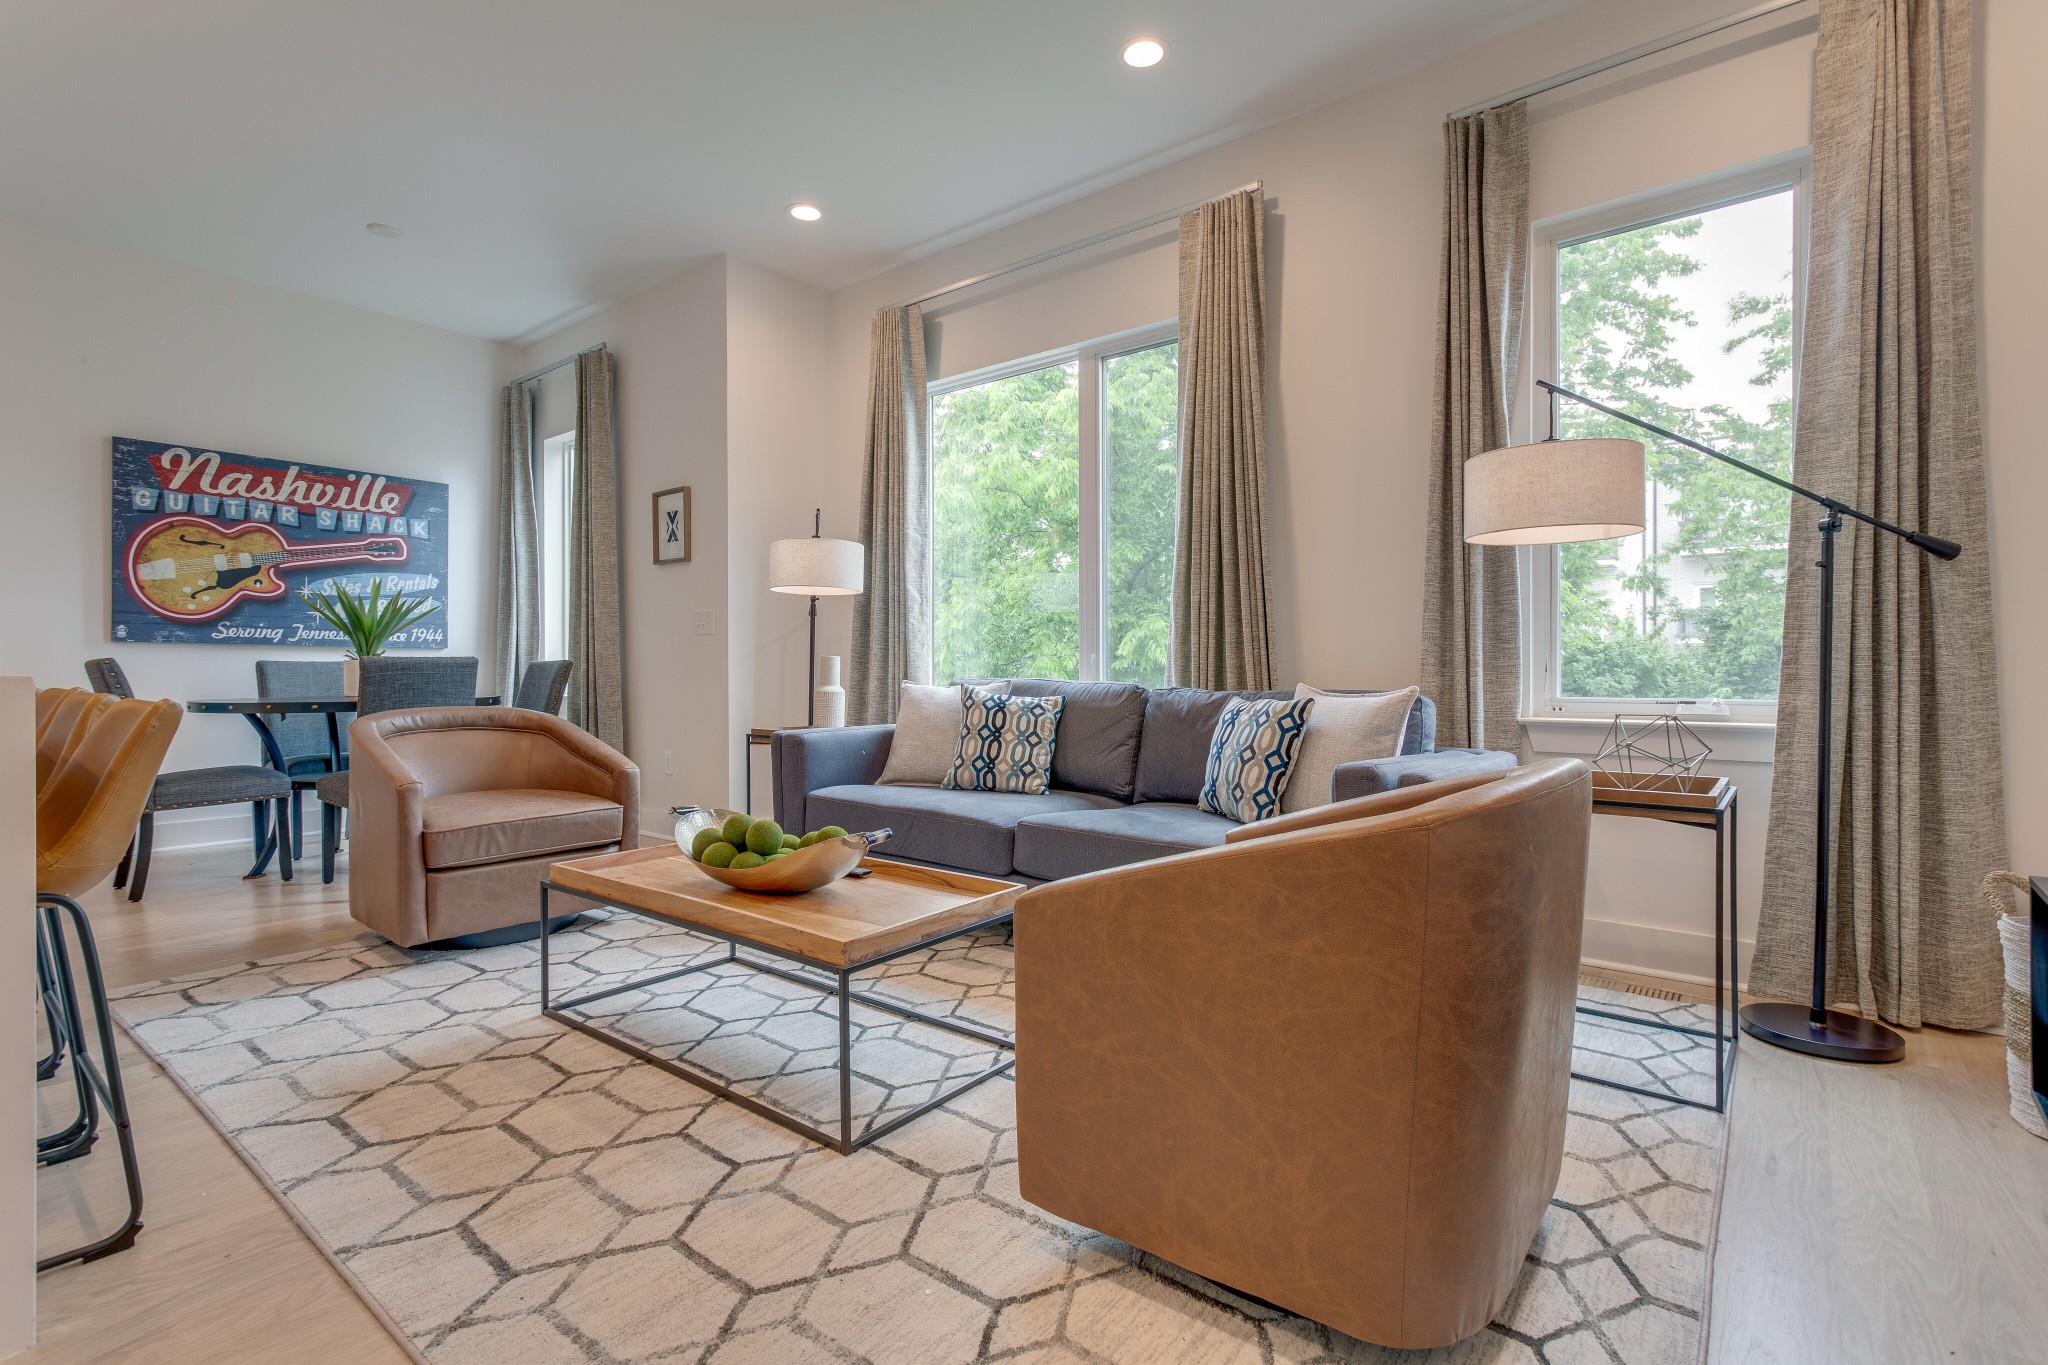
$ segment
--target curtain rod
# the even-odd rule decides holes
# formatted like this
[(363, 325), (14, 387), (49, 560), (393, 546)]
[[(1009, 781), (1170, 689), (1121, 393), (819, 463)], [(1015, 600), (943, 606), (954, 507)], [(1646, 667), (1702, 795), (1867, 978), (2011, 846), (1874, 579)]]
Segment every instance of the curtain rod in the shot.
[(525, 375), (508, 382), (507, 387), (521, 385), (539, 378), (555, 370), (573, 363), (582, 355), (607, 349), (607, 343), (599, 343), (582, 351), (570, 355)]
[(1691, 28), (1651, 41), (1456, 111), (1447, 117), (1457, 119), (1536, 96), (1620, 66), (1781, 11), (1808, 4), (1814, 0), (1769, 0), (1744, 11), (1701, 23)]
[(888, 306), (900, 309), (929, 302), (940, 297), (1136, 232), (1161, 224), (1218, 199), (1249, 190), (1262, 189), (1263, 181), (1253, 181), (1218, 195), (1178, 207), (1068, 244), (984, 273), (967, 278), (933, 291)]

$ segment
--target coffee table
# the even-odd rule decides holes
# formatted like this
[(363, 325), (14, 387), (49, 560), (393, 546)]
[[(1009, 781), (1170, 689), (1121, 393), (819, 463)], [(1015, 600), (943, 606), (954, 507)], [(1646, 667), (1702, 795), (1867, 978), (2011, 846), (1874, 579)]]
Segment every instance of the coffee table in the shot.
[[(714, 881), (675, 847), (652, 847), (556, 863), (540, 888), (541, 1014), (692, 1083), (844, 1155), (866, 1146), (1014, 1065), (1014, 1038), (927, 1014), (851, 987), (855, 973), (1007, 921), (1023, 887), (1012, 883), (870, 858), (852, 875), (818, 890), (794, 896), (748, 893)], [(836, 1134), (677, 1060), (659, 1055), (633, 1040), (573, 1012), (594, 1002), (733, 963), (837, 997), (839, 1120)], [(548, 947), (552, 920), (551, 897), (565, 895), (727, 942), (726, 956), (562, 1000), (552, 998)], [(851, 1008), (853, 1003), (988, 1045), (1004, 1054), (987, 1068), (899, 1115), (855, 1133), (851, 1089)], [(739, 955), (741, 947), (794, 966)]]

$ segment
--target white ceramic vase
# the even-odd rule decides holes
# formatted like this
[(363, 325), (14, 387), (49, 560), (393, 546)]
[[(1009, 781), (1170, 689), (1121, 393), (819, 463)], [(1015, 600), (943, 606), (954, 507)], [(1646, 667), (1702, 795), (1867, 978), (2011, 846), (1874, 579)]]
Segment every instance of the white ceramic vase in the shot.
[(846, 722), (846, 695), (841, 682), (841, 656), (820, 656), (818, 662), (818, 682), (813, 695), (814, 726), (820, 728), (842, 728)]

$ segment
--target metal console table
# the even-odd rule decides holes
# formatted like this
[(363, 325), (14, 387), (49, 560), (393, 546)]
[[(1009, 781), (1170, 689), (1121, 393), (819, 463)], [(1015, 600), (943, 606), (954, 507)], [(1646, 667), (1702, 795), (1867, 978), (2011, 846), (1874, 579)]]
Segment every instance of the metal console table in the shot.
[(1737, 788), (1721, 779), (1683, 779), (1698, 790), (1621, 789), (1600, 784), (1596, 776), (1592, 802), (1593, 814), (1653, 819), (1712, 831), (1715, 843), (1714, 1022), (1712, 1031), (1579, 1004), (1576, 1013), (1647, 1029), (1674, 1032), (1712, 1041), (1715, 1055), (1713, 1100), (1709, 1102), (1573, 1070), (1572, 1077), (1639, 1095), (1721, 1113), (1726, 1112), (1739, 1031), (1734, 1025), (1739, 1006), (1736, 889), (1738, 863)]

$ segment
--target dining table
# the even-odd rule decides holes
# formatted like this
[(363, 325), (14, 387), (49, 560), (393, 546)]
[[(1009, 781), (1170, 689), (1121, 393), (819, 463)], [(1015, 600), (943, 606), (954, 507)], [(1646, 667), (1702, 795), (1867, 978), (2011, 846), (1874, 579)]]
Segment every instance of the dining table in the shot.
[[(320, 714), (326, 716), (331, 771), (341, 771), (340, 717), (357, 710), (358, 698), (338, 695), (327, 697), (230, 698), (193, 700), (185, 702), (185, 710), (195, 714), (231, 714), (243, 716), (256, 731), (271, 766), (282, 772), (289, 772), (286, 759), (271, 723), (273, 719), (295, 715)], [(500, 705), (500, 694), (488, 694), (475, 697), (476, 706)]]

